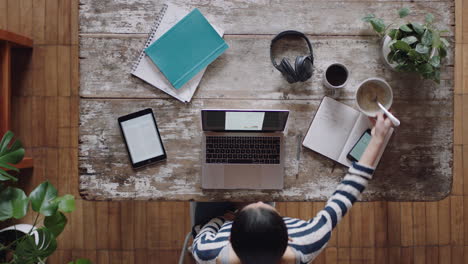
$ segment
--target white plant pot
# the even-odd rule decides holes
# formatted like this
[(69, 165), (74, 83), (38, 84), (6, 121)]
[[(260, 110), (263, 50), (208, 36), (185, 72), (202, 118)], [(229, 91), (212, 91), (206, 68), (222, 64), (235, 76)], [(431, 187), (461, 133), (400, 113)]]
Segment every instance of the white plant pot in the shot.
[(39, 241), (39, 238), (36, 229), (38, 228), (31, 226), (33, 225), (25, 224), (17, 224), (19, 225), (14, 225), (0, 230), (0, 233), (6, 231), (11, 230), (15, 230), (21, 232), (25, 234), (29, 233), (29, 232), (33, 227), (33, 231), (32, 233), (33, 235), (34, 233), (36, 245)]
[(387, 58), (389, 53), (391, 52), (390, 46), (389, 43), (390, 43), (392, 39), (387, 35), (386, 34), (382, 41), (382, 52), (383, 60), (386, 65), (394, 71), (397, 65), (398, 64), (392, 63), (390, 63)]
[[(386, 65), (394, 71), (397, 65), (396, 63), (390, 63), (387, 58), (389, 53), (391, 52), (390, 45), (389, 45), (392, 39), (387, 35), (382, 39), (382, 53), (383, 60)], [(430, 57), (432, 58), (432, 57), (436, 55), (438, 49), (432, 48)]]
[(34, 236), (36, 245), (37, 244), (39, 244), (39, 236), (37, 232), (37, 228), (32, 226), (33, 225), (25, 224), (18, 224), (0, 230), (0, 233), (7, 231), (13, 230), (18, 231), (22, 233), (27, 234), (29, 233), (32, 228), (33, 230), (31, 234), (35, 235)]

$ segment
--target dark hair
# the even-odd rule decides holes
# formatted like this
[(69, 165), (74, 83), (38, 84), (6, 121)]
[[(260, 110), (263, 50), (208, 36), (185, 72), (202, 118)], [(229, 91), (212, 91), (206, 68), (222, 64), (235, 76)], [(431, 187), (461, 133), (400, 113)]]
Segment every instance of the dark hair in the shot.
[(287, 247), (288, 241), (288, 236), (287, 229), (282, 217), (276, 211), (265, 208), (245, 208), (239, 212), (234, 221), (231, 230), (231, 243), (235, 252), (243, 264), (271, 264), (278, 263), (282, 257)]

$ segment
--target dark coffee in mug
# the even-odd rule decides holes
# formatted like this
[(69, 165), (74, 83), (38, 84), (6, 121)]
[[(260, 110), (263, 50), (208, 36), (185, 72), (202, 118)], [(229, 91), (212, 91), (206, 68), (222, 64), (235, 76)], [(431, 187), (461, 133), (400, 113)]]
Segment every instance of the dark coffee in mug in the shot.
[(330, 84), (333, 86), (340, 86), (344, 84), (347, 80), (348, 76), (348, 72), (345, 67), (339, 64), (333, 64), (326, 70), (326, 74), (325, 75), (328, 82)]

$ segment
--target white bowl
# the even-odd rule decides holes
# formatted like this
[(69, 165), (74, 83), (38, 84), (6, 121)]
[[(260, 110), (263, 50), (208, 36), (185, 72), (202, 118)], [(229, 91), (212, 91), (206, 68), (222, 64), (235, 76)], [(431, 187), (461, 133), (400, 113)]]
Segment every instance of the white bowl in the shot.
[(356, 105), (361, 112), (370, 117), (374, 117), (382, 110), (378, 110), (371, 112), (363, 110), (359, 104), (358, 97), (357, 99), (360, 89), (367, 83), (374, 83), (385, 89), (389, 92), (390, 96), (389, 100), (386, 102), (379, 102), (388, 110), (391, 106), (393, 102), (393, 92), (391, 86), (384, 80), (380, 78), (372, 77), (374, 78), (369, 78), (365, 80), (359, 84), (355, 94)]

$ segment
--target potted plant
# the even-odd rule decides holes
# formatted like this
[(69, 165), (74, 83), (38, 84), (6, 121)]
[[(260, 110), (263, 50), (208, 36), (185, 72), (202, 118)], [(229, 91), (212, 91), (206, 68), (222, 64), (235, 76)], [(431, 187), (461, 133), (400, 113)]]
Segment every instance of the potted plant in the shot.
[[(439, 30), (435, 28), (433, 24), (434, 18), (432, 14), (428, 13), (425, 17), (425, 23), (421, 24), (416, 22), (407, 22), (395, 28), (392, 23), (387, 26), (382, 19), (378, 18), (373, 14), (366, 15), (362, 20), (369, 23), (375, 31), (382, 39), (382, 55), (387, 65), (399, 72), (413, 72), (418, 73), (421, 77), (440, 83), (440, 74), (441, 62), (447, 55), (447, 50), (449, 46), (447, 39), (441, 37), (441, 33), (447, 32), (444, 30)], [(403, 18), (409, 15), (411, 11), (407, 8), (403, 8), (398, 11), (399, 18)]]
[(38, 186), (27, 196), (24, 191), (19, 188), (10, 186), (5, 183), (18, 181), (17, 177), (13, 176), (13, 172), (20, 172), (14, 165), (19, 163), (24, 158), (24, 150), (19, 140), (13, 140), (14, 134), (9, 130), (3, 137), (0, 143), (0, 221), (5, 221), (11, 219), (21, 219), (27, 214), (30, 204), (32, 209), (36, 214), (35, 219), (32, 225), (23, 224), (15, 225), (0, 230), (0, 263), (13, 263), (24, 264), (45, 263), (46, 258), (52, 254), (57, 248), (57, 243), (56, 238), (64, 229), (67, 223), (67, 219), (64, 213), (69, 213), (75, 210), (75, 201), (73, 196), (68, 194), (61, 196), (57, 196), (57, 190), (50, 182), (46, 181), (42, 183)]

